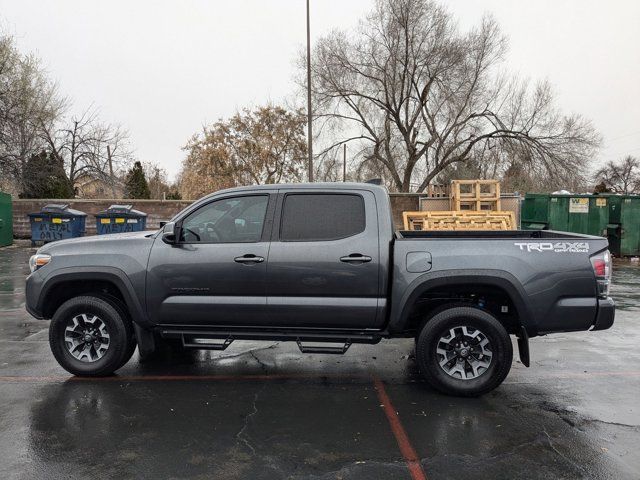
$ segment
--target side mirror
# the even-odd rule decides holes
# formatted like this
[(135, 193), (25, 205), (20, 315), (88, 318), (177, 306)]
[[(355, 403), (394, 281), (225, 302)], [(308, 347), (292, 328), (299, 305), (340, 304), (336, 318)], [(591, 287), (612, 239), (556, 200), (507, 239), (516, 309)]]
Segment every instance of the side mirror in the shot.
[(177, 234), (179, 230), (173, 222), (170, 222), (163, 225), (161, 237), (164, 242), (168, 244), (175, 244), (177, 241)]

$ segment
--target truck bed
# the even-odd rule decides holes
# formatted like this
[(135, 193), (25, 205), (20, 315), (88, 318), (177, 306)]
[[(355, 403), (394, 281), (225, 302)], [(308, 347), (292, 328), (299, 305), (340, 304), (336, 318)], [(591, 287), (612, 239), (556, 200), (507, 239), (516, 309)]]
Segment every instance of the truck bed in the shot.
[(394, 274), (392, 292), (397, 295), (391, 302), (392, 307), (403, 303), (402, 294), (411, 288), (412, 283), (428, 283), (439, 286), (470, 285), (485, 282), (503, 289), (512, 297), (523, 299), (517, 311), (530, 336), (551, 332), (585, 330), (593, 326), (598, 308), (596, 282), (590, 257), (607, 249), (607, 239), (599, 237), (565, 232), (542, 230), (519, 230), (515, 231), (399, 231), (393, 246), (393, 257), (398, 268)]

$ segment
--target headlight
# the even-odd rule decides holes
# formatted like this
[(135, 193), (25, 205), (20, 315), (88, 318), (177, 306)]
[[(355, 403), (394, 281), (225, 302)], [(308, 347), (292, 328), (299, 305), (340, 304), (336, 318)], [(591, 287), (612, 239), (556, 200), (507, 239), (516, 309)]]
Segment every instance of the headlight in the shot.
[(36, 270), (44, 266), (49, 263), (51, 259), (51, 255), (41, 254), (36, 254), (31, 256), (29, 262), (30, 271), (33, 273)]

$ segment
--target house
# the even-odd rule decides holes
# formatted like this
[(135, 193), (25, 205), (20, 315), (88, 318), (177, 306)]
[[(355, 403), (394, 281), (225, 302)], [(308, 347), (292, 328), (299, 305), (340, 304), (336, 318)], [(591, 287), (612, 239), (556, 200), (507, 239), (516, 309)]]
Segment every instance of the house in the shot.
[(74, 187), (77, 198), (93, 199), (124, 198), (124, 182), (117, 178), (113, 178), (113, 186), (110, 178), (102, 178), (87, 174), (82, 174), (75, 178)]

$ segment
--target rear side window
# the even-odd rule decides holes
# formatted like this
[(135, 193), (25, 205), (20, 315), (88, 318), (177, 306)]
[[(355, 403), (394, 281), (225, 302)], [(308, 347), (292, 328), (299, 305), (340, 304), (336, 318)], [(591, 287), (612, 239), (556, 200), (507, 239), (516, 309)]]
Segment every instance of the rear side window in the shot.
[(352, 194), (308, 194), (288, 194), (285, 198), (282, 213), (280, 232), (280, 241), (325, 241), (343, 239), (365, 231), (365, 213), (364, 200), (360, 195)]

